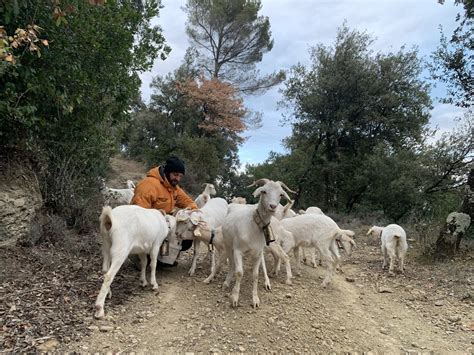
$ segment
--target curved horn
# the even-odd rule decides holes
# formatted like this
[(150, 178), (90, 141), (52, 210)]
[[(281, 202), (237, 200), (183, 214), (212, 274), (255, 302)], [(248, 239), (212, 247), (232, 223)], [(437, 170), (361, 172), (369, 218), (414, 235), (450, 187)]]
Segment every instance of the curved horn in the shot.
[(269, 182), (270, 180), (271, 179), (263, 178), (258, 180), (257, 180), (252, 183), (251, 185), (247, 186), (248, 188), (251, 187), (261, 185), (259, 184), (263, 185)]
[(285, 212), (289, 209), (291, 209), (294, 203), (294, 200), (289, 200), (287, 204), (284, 206), (284, 210)]
[(207, 186), (207, 183), (204, 183), (200, 186), (205, 187)]
[(277, 183), (278, 183), (289, 192), (296, 194), (297, 192), (294, 191), (288, 188), (285, 183), (281, 182), (282, 181), (277, 181)]

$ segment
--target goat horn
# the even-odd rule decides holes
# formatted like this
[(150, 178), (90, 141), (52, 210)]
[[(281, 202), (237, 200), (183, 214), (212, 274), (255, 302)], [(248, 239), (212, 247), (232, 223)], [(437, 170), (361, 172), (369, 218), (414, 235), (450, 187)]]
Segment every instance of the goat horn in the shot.
[(284, 211), (288, 211), (286, 210), (291, 209), (294, 203), (294, 200), (289, 200), (287, 204), (284, 207)]
[(270, 180), (271, 179), (263, 178), (258, 180), (257, 180), (252, 183), (252, 184), (246, 187), (250, 188), (248, 187), (258, 186), (260, 184), (264, 185), (265, 184), (269, 182)]
[(294, 191), (288, 188), (285, 183), (281, 182), (282, 181), (277, 181), (277, 183), (278, 183), (289, 192), (296, 194), (297, 192)]

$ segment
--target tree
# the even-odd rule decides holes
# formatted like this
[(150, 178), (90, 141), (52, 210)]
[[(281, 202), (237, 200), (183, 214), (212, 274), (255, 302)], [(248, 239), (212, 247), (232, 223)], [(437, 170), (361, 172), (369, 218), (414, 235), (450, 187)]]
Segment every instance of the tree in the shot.
[[(456, 0), (455, 5), (462, 5), (465, 14), (458, 14), (456, 19), (458, 26), (454, 31), (450, 39), (447, 38), (441, 29), (440, 47), (432, 54), (433, 63), (429, 64), (432, 75), (435, 80), (439, 80), (447, 85), (447, 97), (441, 100), (446, 103), (452, 103), (461, 107), (470, 107), (473, 105), (474, 89), (474, 68), (472, 64), (474, 60), (474, 2), (471, 0)], [(444, 1), (439, 2), (444, 4)]]
[(165, 58), (169, 50), (165, 43), (159, 26), (151, 26), (151, 19), (159, 14), (160, 1), (147, 1), (143, 9), (136, 8), (136, 1), (121, 1), (111, 0), (99, 6), (91, 6), (88, 2), (80, 0), (68, 0), (66, 4), (70, 10), (66, 16), (55, 16), (58, 2), (46, 0), (36, 1), (25, 0), (5, 2), (0, 8), (0, 19), (6, 33), (11, 34), (18, 28), (28, 28), (25, 24), (40, 28), (40, 36), (50, 44), (39, 51), (31, 51), (25, 46), (13, 48), (11, 53), (16, 58), (15, 62), (0, 61), (0, 147), (11, 154), (24, 155), (35, 163), (46, 207), (65, 216), (72, 225), (80, 218), (82, 211), (87, 210), (87, 195), (96, 192), (96, 177), (105, 171), (110, 155), (118, 148), (119, 132), (116, 127), (130, 119), (129, 110), (139, 97), (140, 82), (138, 73), (149, 69), (157, 57)]
[(222, 82), (216, 78), (208, 79), (196, 74), (186, 59), (182, 66), (174, 73), (164, 78), (156, 77), (153, 82), (154, 91), (149, 107), (137, 113), (130, 136), (129, 149), (131, 155), (145, 158), (150, 164), (163, 161), (169, 154), (184, 156), (188, 167), (184, 186), (192, 192), (200, 191), (202, 182), (219, 182), (226, 185), (239, 163), (238, 158), (238, 147), (243, 141), (241, 134), (246, 127), (246, 111), (232, 84)]
[(188, 0), (184, 9), (188, 15), (187, 33), (199, 54), (197, 62), (209, 78), (217, 78), (224, 82), (229, 82), (235, 85), (242, 92), (247, 94), (261, 92), (279, 83), (284, 80), (284, 71), (260, 77), (259, 72), (254, 65), (261, 61), (264, 54), (272, 49), (274, 43), (271, 38), (270, 25), (268, 17), (258, 16), (261, 6), (261, 0)]
[(428, 93), (428, 85), (420, 80), (421, 64), (415, 49), (407, 51), (403, 48), (395, 53), (374, 53), (369, 49), (373, 41), (367, 34), (351, 30), (345, 25), (339, 30), (334, 47), (316, 46), (311, 49), (311, 64), (308, 68), (300, 64), (293, 67), (283, 93), (284, 99), (280, 104), (291, 112), (284, 120), (293, 126), (292, 135), (286, 141), (286, 145), (291, 151), (306, 152), (303, 163), (305, 170), (299, 178), (297, 203), (306, 193), (312, 196), (305, 201), (319, 204), (326, 209), (331, 208), (350, 210), (364, 198), (370, 185), (365, 177), (366, 160), (380, 143), (384, 145), (384, 153), (394, 157), (396, 152), (415, 149), (423, 141), (429, 117), (430, 101)]

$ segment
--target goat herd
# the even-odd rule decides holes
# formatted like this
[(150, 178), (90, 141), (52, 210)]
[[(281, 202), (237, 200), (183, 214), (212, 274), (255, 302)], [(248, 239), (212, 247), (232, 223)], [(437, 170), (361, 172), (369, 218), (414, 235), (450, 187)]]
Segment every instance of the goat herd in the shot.
[[(237, 197), (230, 203), (221, 198), (211, 198), (216, 192), (213, 184), (206, 184), (205, 190), (196, 200), (200, 210), (181, 209), (173, 215), (164, 215), (159, 211), (128, 204), (133, 194), (133, 183), (129, 182), (129, 189), (110, 189), (103, 187), (102, 191), (108, 204), (111, 198), (119, 198), (125, 195), (130, 197), (124, 204), (112, 209), (109, 205), (103, 208), (100, 218), (100, 231), (102, 242), (104, 280), (96, 301), (95, 318), (104, 318), (104, 302), (107, 295), (111, 296), (110, 286), (116, 274), (129, 255), (137, 254), (140, 260), (141, 270), (140, 281), (143, 286), (147, 286), (146, 270), (149, 254), (151, 271), (149, 281), (154, 291), (158, 289), (155, 272), (162, 242), (194, 240), (194, 253), (189, 275), (193, 275), (196, 269), (197, 255), (201, 241), (208, 246), (211, 259), (210, 275), (205, 279), (205, 283), (211, 282), (227, 260), (229, 267), (223, 286), (228, 289), (235, 277), (235, 281), (231, 294), (231, 303), (234, 308), (238, 305), (241, 281), (243, 276), (243, 256), (248, 256), (251, 263), (253, 283), (252, 294), (252, 307), (259, 307), (260, 303), (257, 287), (259, 268), (263, 269), (265, 289), (271, 288), (264, 257), (264, 249), (268, 250), (274, 259), (272, 274), (278, 274), (282, 259), (286, 269), (286, 284), (292, 284), (292, 271), (288, 254), (293, 250), (296, 261), (296, 273), (300, 274), (300, 252), (310, 247), (312, 264), (316, 267), (315, 250), (319, 251), (326, 273), (321, 285), (325, 287), (330, 283), (334, 273), (341, 261), (339, 249), (350, 255), (355, 243), (352, 238), (355, 232), (341, 228), (317, 207), (311, 207), (296, 214), (291, 208), (293, 204), (287, 192), (293, 192), (283, 182), (266, 179), (260, 179), (248, 187), (258, 186), (252, 195), (260, 201), (256, 204), (246, 204), (245, 199)], [(393, 275), (395, 258), (399, 257), (399, 269), (403, 272), (404, 259), (407, 249), (406, 234), (400, 226), (393, 224), (383, 227), (373, 226), (367, 233), (382, 238), (383, 268), (389, 263), (389, 273)], [(290, 202), (285, 206), (280, 204), (281, 197)], [(117, 193), (122, 190), (130, 190), (132, 195)]]

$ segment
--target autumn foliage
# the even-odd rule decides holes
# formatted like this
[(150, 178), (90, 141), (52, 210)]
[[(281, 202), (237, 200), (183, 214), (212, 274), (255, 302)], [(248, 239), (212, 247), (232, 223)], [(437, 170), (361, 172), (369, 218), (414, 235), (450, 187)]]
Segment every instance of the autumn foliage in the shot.
[(219, 133), (232, 135), (241, 133), (245, 130), (246, 126), (244, 122), (244, 118), (247, 112), (240, 97), (236, 94), (236, 90), (231, 84), (222, 82), (214, 78), (209, 80), (201, 76), (196, 80), (189, 80), (177, 83), (177, 89), (185, 98), (189, 106), (195, 107), (202, 116), (201, 121), (198, 126), (205, 134), (213, 135)]

